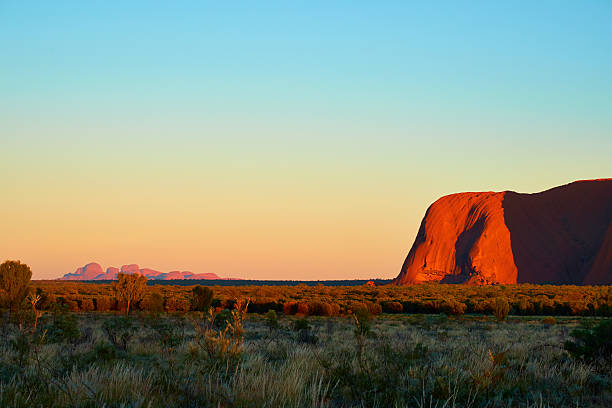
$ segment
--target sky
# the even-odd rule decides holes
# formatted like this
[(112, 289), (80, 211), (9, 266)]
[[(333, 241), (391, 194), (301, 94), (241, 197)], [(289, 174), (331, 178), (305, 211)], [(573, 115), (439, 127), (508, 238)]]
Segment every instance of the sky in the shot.
[(18, 259), (31, 266), (34, 280), (56, 278), (94, 260), (104, 267), (133, 263), (163, 271), (182, 270), (251, 279), (360, 279), (396, 277), (427, 207), (440, 196), (461, 191), (504, 191), (535, 192), (581, 179), (612, 177), (612, 1), (398, 1), (166, 2), (144, 1), (1, 1), (0, 11), (0, 260)]

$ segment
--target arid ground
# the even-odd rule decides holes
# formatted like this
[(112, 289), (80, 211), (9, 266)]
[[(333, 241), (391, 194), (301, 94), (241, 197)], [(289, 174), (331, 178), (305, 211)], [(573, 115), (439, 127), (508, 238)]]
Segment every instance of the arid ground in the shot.
[(69, 312), (66, 307), (55, 307), (43, 313), (34, 328), (31, 320), (4, 317), (0, 337), (0, 407), (207, 407), (612, 407), (612, 368), (604, 356), (580, 356), (569, 353), (565, 342), (575, 340), (571, 333), (579, 326), (596, 327), (604, 318), (587, 316), (562, 317), (509, 315), (504, 321), (487, 314), (452, 315), (442, 314), (372, 314), (362, 310), (335, 316), (286, 315), (281, 312), (248, 313), (240, 301), (231, 309), (212, 308), (207, 312), (178, 313), (135, 311), (127, 318), (117, 312)]

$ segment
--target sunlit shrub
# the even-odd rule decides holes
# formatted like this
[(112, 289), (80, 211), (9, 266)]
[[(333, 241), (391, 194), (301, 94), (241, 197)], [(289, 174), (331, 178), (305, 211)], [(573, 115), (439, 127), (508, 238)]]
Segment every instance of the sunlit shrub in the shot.
[(494, 314), (496, 318), (498, 321), (502, 321), (506, 320), (510, 310), (510, 306), (506, 298), (504, 297), (499, 297), (495, 299), (494, 310)]

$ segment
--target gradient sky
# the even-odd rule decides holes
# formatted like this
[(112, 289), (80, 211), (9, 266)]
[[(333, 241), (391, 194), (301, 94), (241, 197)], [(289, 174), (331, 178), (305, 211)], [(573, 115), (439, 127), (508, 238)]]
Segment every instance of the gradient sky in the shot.
[(361, 2), (357, 1), (210, 2), (0, 1), (0, 259), (19, 259), (32, 267), (34, 278), (55, 278), (93, 260), (106, 267), (132, 263), (165, 271), (177, 269), (254, 279), (346, 279), (396, 276), (428, 205), (442, 195), (460, 191), (507, 190), (535, 192), (579, 179), (612, 177), (612, 1)]

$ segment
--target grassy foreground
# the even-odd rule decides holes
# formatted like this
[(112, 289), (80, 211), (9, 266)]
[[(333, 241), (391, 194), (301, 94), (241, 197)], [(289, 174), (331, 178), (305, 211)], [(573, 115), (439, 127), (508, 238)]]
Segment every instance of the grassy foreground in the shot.
[(42, 316), (37, 329), (4, 322), (0, 335), (0, 406), (9, 407), (327, 407), (612, 407), (612, 371), (609, 364), (603, 366), (575, 359), (566, 352), (563, 345), (579, 322), (598, 318), (556, 318), (511, 317), (507, 322), (498, 322), (487, 316), (447, 317), (443, 315), (381, 315), (369, 322), (367, 316), (297, 318), (293, 316), (256, 315), (222, 312), (213, 319), (203, 314), (153, 316), (141, 314), (128, 319), (110, 314), (73, 314), (65, 312)]

